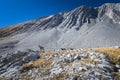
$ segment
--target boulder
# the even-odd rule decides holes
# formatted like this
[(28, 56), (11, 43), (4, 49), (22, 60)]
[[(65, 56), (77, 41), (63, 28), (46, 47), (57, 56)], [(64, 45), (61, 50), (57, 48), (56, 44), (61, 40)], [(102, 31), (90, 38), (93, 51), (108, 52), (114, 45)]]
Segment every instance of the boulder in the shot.
[(32, 61), (34, 61), (40, 58), (40, 54), (38, 53), (33, 52), (29, 52), (29, 54), (23, 58), (23, 61), (27, 62)]

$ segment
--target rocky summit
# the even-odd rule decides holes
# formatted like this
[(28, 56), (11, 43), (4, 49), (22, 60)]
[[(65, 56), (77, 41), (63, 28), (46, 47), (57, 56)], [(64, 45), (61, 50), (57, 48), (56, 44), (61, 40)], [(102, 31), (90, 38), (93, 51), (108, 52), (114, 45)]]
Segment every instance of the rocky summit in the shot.
[(52, 15), (36, 19), (22, 23), (10, 26), (4, 28), (0, 28), (0, 80), (56, 80), (120, 80), (120, 24), (120, 3), (107, 3), (95, 8), (94, 8), (86, 6), (81, 6), (72, 10), (68, 12), (61, 12), (57, 14)]

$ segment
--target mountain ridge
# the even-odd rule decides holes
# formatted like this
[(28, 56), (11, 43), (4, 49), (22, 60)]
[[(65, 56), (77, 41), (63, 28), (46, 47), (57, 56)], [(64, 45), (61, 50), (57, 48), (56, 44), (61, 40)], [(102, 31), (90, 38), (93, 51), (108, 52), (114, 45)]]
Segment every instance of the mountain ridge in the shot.
[[(111, 31), (114, 33), (114, 31), (112, 31), (112, 29), (110, 29), (112, 26), (118, 26), (117, 28), (115, 28), (117, 30), (116, 33), (120, 32), (118, 30), (119, 30), (120, 16), (119, 14), (120, 13), (120, 3), (107, 3), (100, 6), (100, 7), (97, 7), (97, 8), (92, 8), (87, 6), (80, 6), (81, 7), (76, 8), (68, 12), (64, 12), (63, 13), (62, 12), (57, 14), (59, 14), (51, 15), (51, 16), (43, 17), (38, 19), (35, 19), (30, 21), (24, 22), (24, 23), (20, 23), (20, 24), (14, 25), (10, 27), (7, 27), (2, 29), (0, 29), (0, 36), (1, 38), (4, 39), (4, 37), (10, 37), (10, 39), (16, 38), (17, 40), (20, 42), (17, 44), (17, 47), (19, 45), (21, 46), (23, 44), (23, 46), (27, 46), (29, 43), (31, 44), (31, 42), (27, 43), (26, 45), (24, 45), (24, 43), (26, 43), (26, 41), (28, 42), (31, 39), (33, 38), (34, 40), (31, 40), (39, 43), (36, 43), (37, 47), (40, 44), (44, 46), (47, 47), (48, 45), (45, 44), (44, 41), (47, 43), (50, 42), (50, 41), (48, 41), (51, 38), (51, 40), (55, 41), (56, 42), (49, 45), (53, 45), (53, 48), (57, 47), (58, 46), (60, 48), (60, 47), (66, 47), (68, 45), (69, 46), (69, 43), (70, 45), (73, 45), (69, 47), (75, 47), (78, 46), (76, 45), (77, 44), (77, 42), (82, 44), (82, 43), (86, 43), (87, 42), (88, 45), (88, 41), (90, 41), (91, 42), (92, 39), (89, 40), (89, 39), (88, 39), (88, 41), (84, 41), (84, 40), (87, 40), (87, 38), (84, 38), (86, 36), (87, 33), (89, 35), (89, 32), (94, 31), (94, 28), (97, 28), (96, 26), (97, 25), (97, 26), (100, 26), (100, 27), (97, 27), (100, 28), (102, 31), (100, 31), (101, 32), (104, 31), (104, 29), (100, 28), (101, 27), (105, 28), (106, 29), (109, 28)], [(109, 44), (107, 43), (106, 45), (108, 44), (108, 46), (110, 46), (109, 44), (111, 44), (111, 46), (114, 46), (117, 45), (117, 43), (114, 42), (115, 40), (112, 41), (111, 39), (110, 39), (112, 42), (114, 42), (113, 45), (110, 43)], [(100, 34), (98, 35), (101, 35), (101, 37), (104, 37), (104, 35), (106, 35), (106, 37), (109, 36), (109, 34), (107, 36), (106, 33), (104, 34), (103, 36), (101, 34), (103, 33)], [(86, 46), (86, 47), (85, 46), (80, 46), (78, 45), (79, 47), (78, 48), (81, 48), (81, 47), (84, 48), (85, 47), (85, 48), (89, 48)], [(94, 36), (97, 36), (98, 33), (96, 32), (97, 30), (96, 30), (95, 33), (93, 33)], [(20, 40), (22, 40), (22, 41), (19, 41), (19, 38), (17, 39), (16, 37), (17, 37), (17, 34), (19, 37), (21, 36)], [(68, 41), (70, 38), (72, 39), (73, 36), (76, 36), (73, 38), (73, 40), (70, 41), (70, 42)], [(43, 33), (43, 34), (46, 33), (44, 36), (44, 37), (42, 35), (40, 35), (40, 33)], [(50, 34), (52, 36), (48, 38), (47, 36)], [(103, 44), (110, 41), (109, 40), (107, 41), (102, 43)], [(100, 47), (105, 47), (104, 45), (100, 45)], [(38, 40), (37, 37), (34, 36), (34, 35), (38, 35)], [(77, 42), (74, 41), (75, 37), (77, 40), (76, 40)], [(71, 32), (70, 34), (67, 34), (67, 32)], [(108, 25), (111, 26), (111, 27), (107, 27)], [(65, 45), (60, 45), (65, 43)], [(97, 46), (94, 47), (97, 47), (97, 46), (99, 47), (98, 43)], [(77, 35), (79, 39), (77, 39)], [(27, 37), (30, 37), (27, 39)], [(117, 39), (117, 37), (114, 38)], [(70, 44), (70, 43), (73, 43), (73, 44)], [(86, 44), (83, 44), (83, 45), (86, 45)], [(118, 44), (118, 47), (120, 44)], [(89, 45), (90, 48), (90, 46), (91, 44)], [(101, 25), (103, 25), (102, 27)], [(71, 33), (73, 33), (72, 35)], [(94, 35), (94, 34), (96, 34), (96, 35)], [(56, 35), (55, 37), (54, 35)], [(64, 36), (66, 36), (66, 38)], [(92, 36), (91, 38), (93, 38)], [(52, 38), (54, 38), (54, 40)], [(96, 37), (95, 39), (97, 39)], [(117, 42), (118, 40), (116, 40)], [(61, 43), (59, 44), (59, 42)], [(103, 27), (106, 26), (106, 27)], [(107, 31), (110, 32), (110, 31)], [(48, 31), (48, 34), (47, 34)], [(83, 35), (83, 38), (82, 38)], [(43, 44), (42, 41), (43, 41)], [(28, 45), (31, 46), (31, 45)], [(89, 38), (89, 36), (88, 37)], [(43, 38), (43, 40), (42, 39)], [(101, 39), (102, 40), (102, 38)]]

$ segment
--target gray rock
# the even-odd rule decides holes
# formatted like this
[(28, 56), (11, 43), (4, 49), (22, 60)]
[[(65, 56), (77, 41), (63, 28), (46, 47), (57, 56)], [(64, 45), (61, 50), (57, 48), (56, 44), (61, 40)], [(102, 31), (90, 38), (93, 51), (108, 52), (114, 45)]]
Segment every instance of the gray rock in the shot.
[(30, 53), (28, 55), (23, 58), (23, 61), (27, 62), (32, 61), (34, 61), (40, 58), (40, 55), (37, 51), (37, 53), (34, 51), (30, 51), (26, 53)]

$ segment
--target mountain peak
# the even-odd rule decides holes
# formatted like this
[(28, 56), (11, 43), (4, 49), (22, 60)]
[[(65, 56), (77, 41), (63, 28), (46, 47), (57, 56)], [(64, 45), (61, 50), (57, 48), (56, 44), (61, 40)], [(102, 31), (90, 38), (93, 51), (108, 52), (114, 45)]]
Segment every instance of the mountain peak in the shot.
[(102, 5), (98, 8), (110, 9), (112, 9), (119, 10), (120, 12), (120, 3), (106, 3)]
[[(86, 34), (90, 32), (91, 32), (92, 29), (97, 28), (97, 29), (99, 33), (99, 28), (104, 31), (101, 27), (102, 27), (107, 26), (104, 28), (108, 28), (108, 24), (110, 26), (116, 25), (114, 26), (119, 26), (120, 16), (120, 10), (119, 10), (120, 5), (118, 2), (117, 4), (113, 3), (107, 3), (97, 8), (93, 8), (86, 6), (81, 6), (75, 9), (68, 12), (61, 12), (61, 13), (49, 16), (40, 18), (35, 20), (33, 20), (23, 23), (9, 27), (2, 29), (0, 29), (0, 35), (2, 38), (5, 37), (11, 36), (20, 35), (24, 33), (29, 34), (40, 32), (42, 34), (41, 32), (48, 31), (51, 35), (53, 38), (52, 34), (59, 36), (54, 38), (58, 38), (60, 37), (62, 39), (60, 36), (65, 32), (66, 34), (70, 31), (71, 32), (70, 34), (75, 32), (76, 34), (77, 32), (79, 33), (75, 35), (82, 35), (81, 37), (83, 37), (83, 35), (88, 35)], [(41, 34), (42, 40), (41, 37), (39, 42), (39, 38), (37, 42), (35, 39), (36, 43), (38, 42), (41, 43), (46, 46), (47, 46), (42, 39), (44, 39), (44, 38)], [(58, 45), (59, 41), (60, 41), (62, 45), (62, 40), (59, 40), (58, 39), (58, 43), (56, 43), (53, 47), (57, 45)], [(19, 43), (20, 44), (25, 41), (25, 43), (27, 39), (25, 39), (25, 40)], [(71, 46), (77, 43), (72, 42)], [(82, 47), (87, 47), (84, 45), (82, 45)], [(66, 41), (70, 38), (68, 37)], [(97, 27), (97, 25), (100, 26), (100, 27)], [(98, 34), (97, 32), (94, 33)], [(63, 38), (66, 39), (64, 36)], [(102, 46), (103, 44), (99, 45)], [(40, 35), (37, 36), (40, 37)], [(107, 42), (106, 45), (108, 45)], [(63, 47), (65, 45), (64, 43)], [(47, 37), (47, 32), (46, 35)], [(67, 43), (70, 41), (66, 42)], [(65, 44), (68, 45), (70, 44)], [(32, 37), (34, 37), (33, 35)], [(83, 38), (79, 38), (81, 39)], [(48, 42), (47, 40), (46, 42)], [(88, 42), (87, 40), (86, 42)], [(25, 45), (24, 43), (23, 45)], [(52, 32), (49, 32), (50, 31)], [(109, 31), (108, 32), (109, 34)], [(78, 41), (79, 43), (79, 40)]]

